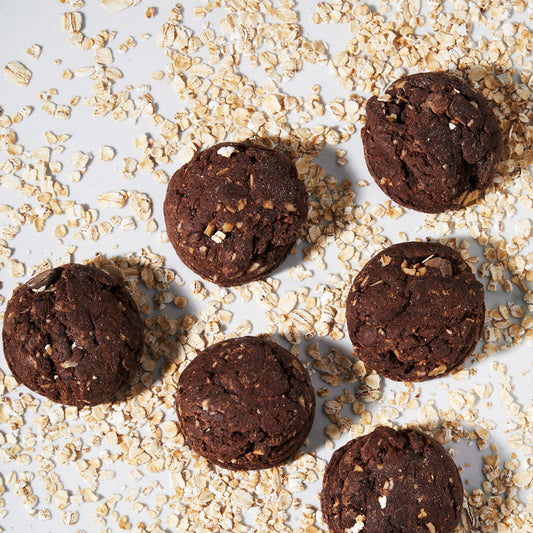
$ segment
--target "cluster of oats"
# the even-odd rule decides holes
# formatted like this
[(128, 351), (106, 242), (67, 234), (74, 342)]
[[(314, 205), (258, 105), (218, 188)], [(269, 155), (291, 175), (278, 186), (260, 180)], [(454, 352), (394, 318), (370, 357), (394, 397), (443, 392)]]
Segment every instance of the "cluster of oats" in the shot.
[[(228, 531), (268, 531), (310, 533), (326, 531), (317, 502), (302, 494), (307, 489), (318, 494), (326, 461), (315, 452), (301, 452), (288, 465), (263, 471), (233, 472), (213, 467), (188, 449), (174, 417), (174, 398), (179, 374), (198, 351), (219, 340), (252, 333), (252, 322), (233, 319), (242, 304), (259, 307), (264, 313), (266, 335), (284, 337), (302, 357), (312, 374), (325, 423), (320, 428), (328, 453), (346, 439), (366, 434), (377, 426), (409, 423), (432, 434), (455, 454), (454, 445), (472, 441), (483, 455), (483, 484), (467, 488), (460, 533), (533, 532), (533, 499), (520, 491), (533, 488), (533, 405), (523, 406), (514, 398), (513, 378), (494, 355), (533, 339), (531, 223), (524, 211), (533, 207), (531, 168), (533, 161), (533, 75), (531, 30), (510, 15), (532, 9), (524, 0), (498, 0), (435, 2), (377, 0), (369, 3), (344, 0), (317, 3), (311, 16), (313, 36), (319, 36), (323, 25), (340, 25), (350, 35), (342, 50), (333, 54), (325, 41), (309, 38), (293, 0), (212, 0), (165, 10), (143, 5), (143, 18), (161, 20), (155, 40), (167, 65), (151, 74), (153, 82), (168, 84), (185, 107), (171, 117), (160, 115), (150, 85), (116, 87), (125, 74), (113, 64), (118, 52), (134, 57), (138, 38), (128, 34), (115, 44), (118, 32), (106, 29), (90, 37), (82, 31), (86, 25), (83, 0), (59, 0), (69, 11), (61, 14), (58, 26), (67, 43), (87, 54), (87, 65), (62, 71), (64, 80), (87, 79), (87, 92), (59, 105), (55, 88), (39, 94), (39, 100), (11, 115), (0, 113), (0, 185), (20, 200), (0, 205), (0, 271), (18, 279), (68, 261), (84, 241), (99, 241), (116, 230), (141, 232), (138, 252), (116, 257), (97, 256), (92, 262), (125, 283), (144, 316), (147, 348), (137, 380), (115, 403), (80, 409), (53, 404), (19, 388), (13, 377), (0, 371), (0, 520), (9, 514), (5, 498), (12, 493), (29, 515), (45, 522), (58, 515), (65, 526), (97, 527), (99, 532)], [(350, 151), (337, 146), (350, 141), (364, 122), (364, 101), (406, 71), (446, 70), (464, 77), (492, 103), (503, 129), (506, 151), (493, 184), (477, 203), (457, 212), (421, 217), (422, 230), (459, 250), (491, 292), (507, 299), (488, 309), (482, 349), (475, 359), (491, 366), (492, 384), (475, 382), (475, 367), (459, 368), (444, 388), (450, 405), (438, 405), (412, 385), (388, 387), (345, 349), (345, 297), (354, 277), (368, 259), (396, 239), (407, 240), (412, 227), (393, 235), (383, 227), (401, 225), (404, 209), (388, 201), (379, 204), (357, 199), (370, 184), (356, 176), (350, 182), (327, 174), (316, 158), (323, 147), (333, 146), (339, 168), (350, 160)], [(184, 282), (148, 244), (161, 226), (149, 192), (169, 182), (163, 164), (188, 162), (197, 150), (228, 139), (281, 147), (291, 155), (310, 196), (308, 219), (299, 248), (304, 260), (288, 270), (288, 282), (275, 276), (233, 289)], [(35, 110), (59, 119), (69, 119), (79, 102), (93, 111), (95, 121), (126, 121), (132, 126), (132, 153), (117, 162), (121, 177), (152, 176), (140, 192), (122, 185), (99, 189), (95, 206), (72, 200), (69, 191), (90, 172), (94, 159), (110, 163), (117, 154), (112, 146), (101, 146), (98, 153), (68, 147), (69, 134), (45, 131), (43, 147), (24, 148), (17, 126)], [(16, 240), (25, 226), (51, 233), (64, 248), (62, 255), (33, 266), (23, 264)], [(345, 96), (325, 99), (320, 85), (312, 84), (306, 94), (291, 94), (289, 82), (308, 66), (322, 69)], [(37, 82), (30, 69), (16, 58), (4, 65), (4, 76), (22, 89)], [(497, 428), (490, 415), (493, 404), (503, 405), (509, 418), (499, 445), (509, 449), (500, 457), (493, 437)], [(129, 477), (127, 490), (111, 494), (107, 485), (122, 467)], [(116, 13), (140, 3), (135, 0), (100, 0), (101, 8)], [(268, 79), (258, 84), (240, 70), (242, 59)], [(134, 128), (140, 119), (150, 122), (157, 134), (140, 134)], [(30, 60), (43, 60), (41, 44), (27, 44)], [(184, 18), (195, 16), (202, 28), (194, 32)], [(163, 230), (157, 235), (161, 244), (169, 242)], [(56, 160), (66, 151), (68, 164)]]

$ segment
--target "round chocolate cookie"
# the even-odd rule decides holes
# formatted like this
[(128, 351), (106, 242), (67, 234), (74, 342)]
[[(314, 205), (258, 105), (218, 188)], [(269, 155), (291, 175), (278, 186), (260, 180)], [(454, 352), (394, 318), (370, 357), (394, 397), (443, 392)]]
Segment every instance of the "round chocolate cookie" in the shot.
[(308, 373), (298, 359), (275, 342), (249, 336), (226, 340), (211, 346), (199, 353), (179, 377), (176, 403), (179, 422), (187, 443), (191, 448), (211, 462), (228, 469), (239, 470), (261, 469), (278, 465), (291, 457), (305, 441), (313, 423), (315, 408), (315, 397)]
[(100, 269), (80, 264), (66, 264), (41, 273), (16, 289), (7, 305), (3, 327), (3, 345), (5, 358), (11, 371), (17, 380), (32, 390), (56, 402), (81, 407), (110, 401), (123, 386), (128, 383), (139, 367), (143, 348), (143, 323), (137, 306), (125, 288)]
[(438, 243), (416, 242), (407, 242), (390, 246), (372, 258), (355, 278), (348, 296), (346, 313), (348, 332), (354, 348), (354, 352), (363, 362), (383, 376), (399, 381), (424, 381), (447, 373), (462, 363), (473, 351), (483, 331), (485, 307), (483, 286), (476, 279), (469, 266), (457, 251)]
[(168, 236), (178, 255), (187, 266), (203, 278), (222, 286), (235, 286), (259, 279), (276, 268), (287, 256), (300, 234), (307, 217), (307, 194), (303, 182), (298, 179), (295, 167), (287, 157), (278, 151), (257, 146), (239, 143), (221, 143), (196, 154), (194, 158), (175, 173), (169, 183), (164, 204), (164, 214)]
[(321, 497), (322, 512), (331, 533), (343, 533), (361, 531), (365, 533), (452, 533), (459, 522), (463, 499), (463, 489), (461, 479), (454, 461), (438, 441), (414, 429), (394, 430), (387, 427), (378, 427), (370, 434), (356, 438), (334, 452), (325, 472)]
[(475, 200), (490, 183), (502, 154), (502, 136), (498, 120), (481, 94), (476, 92), (460, 79), (450, 74), (429, 72), (405, 76), (392, 83), (383, 96), (370, 98), (366, 106), (367, 119), (362, 134), (366, 162), (370, 173), (384, 192), (395, 201), (405, 207), (428, 213), (438, 213), (449, 210), (459, 209)]

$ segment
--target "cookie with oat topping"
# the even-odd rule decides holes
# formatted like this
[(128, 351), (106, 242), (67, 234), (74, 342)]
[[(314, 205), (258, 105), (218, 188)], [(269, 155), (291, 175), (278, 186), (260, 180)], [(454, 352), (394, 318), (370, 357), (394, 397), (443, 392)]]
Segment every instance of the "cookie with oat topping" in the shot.
[(451, 457), (440, 443), (422, 432), (412, 429), (395, 430), (381, 425), (370, 434), (356, 438), (334, 452), (325, 472), (321, 497), (322, 512), (331, 533), (363, 532), (368, 533), (452, 533), (458, 524), (463, 501), (463, 485), (457, 468)]
[(369, 172), (383, 191), (396, 202), (405, 207), (428, 213), (436, 213), (458, 209), (475, 201), (490, 184), (502, 155), (502, 136), (499, 122), (483, 96), (457, 77), (445, 73), (427, 72), (402, 77), (391, 84), (382, 97), (371, 97), (366, 106), (367, 121), (362, 133), (365, 157)]
[(143, 324), (138, 308), (127, 290), (104, 271), (92, 266), (79, 264), (66, 264), (41, 273), (16, 289), (7, 305), (2, 332), (4, 353), (8, 365), (15, 378), (30, 389), (56, 402), (81, 407), (111, 401), (119, 390), (128, 383), (139, 368), (144, 345)]
[(424, 381), (446, 374), (461, 364), (473, 351), (482, 334), (485, 311), (483, 286), (475, 277), (470, 268), (457, 251), (438, 243), (418, 242), (407, 242), (390, 246), (372, 258), (356, 277), (348, 294), (346, 314), (348, 331), (355, 353), (367, 365), (383, 376), (398, 381)]
[(164, 204), (164, 214), (168, 236), (178, 255), (187, 266), (203, 278), (222, 286), (236, 286), (261, 278), (279, 266), (289, 253), (300, 234), (307, 217), (307, 194), (303, 182), (298, 179), (296, 169), (287, 156), (275, 150), (249, 144), (225, 142), (196, 153), (194, 158), (175, 173), (169, 183)]
[(293, 456), (307, 438), (313, 422), (315, 410), (315, 398), (308, 372), (297, 358), (275, 342), (251, 336), (225, 340), (209, 347), (199, 353), (180, 375), (176, 399), (178, 419), (186, 441), (192, 449), (209, 461), (225, 468), (236, 470), (262, 469), (279, 465)]

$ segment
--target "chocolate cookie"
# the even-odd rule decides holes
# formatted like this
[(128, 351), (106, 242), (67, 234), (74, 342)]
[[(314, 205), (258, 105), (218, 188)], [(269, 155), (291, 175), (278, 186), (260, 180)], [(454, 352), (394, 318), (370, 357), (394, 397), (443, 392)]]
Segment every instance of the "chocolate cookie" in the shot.
[(4, 355), (11, 371), (17, 380), (32, 390), (54, 401), (80, 407), (110, 401), (121, 387), (128, 383), (133, 374), (138, 370), (143, 349), (143, 325), (138, 308), (127, 290), (104, 272), (92, 266), (77, 264), (66, 264), (40, 274), (16, 289), (7, 305), (3, 327), (3, 339)]
[(483, 331), (485, 307), (483, 286), (476, 279), (469, 266), (457, 251), (441, 244), (422, 242), (408, 242), (390, 246), (372, 258), (364, 267), (355, 279), (348, 295), (346, 312), (348, 331), (355, 353), (369, 366), (385, 377), (400, 381), (424, 381), (447, 373), (458, 366), (472, 353)]
[(298, 179), (295, 167), (286, 156), (275, 150), (241, 143), (221, 143), (198, 153), (193, 159), (174, 174), (169, 184), (164, 204), (164, 214), (168, 236), (177, 253), (186, 265), (203, 278), (223, 286), (235, 286), (259, 279), (276, 268), (287, 256), (300, 234), (307, 217), (307, 195), (303, 182)]
[(438, 441), (414, 429), (396, 430), (386, 427), (378, 427), (372, 433), (352, 440), (334, 453), (326, 469), (321, 496), (322, 511), (331, 533), (343, 533), (361, 531), (369, 533), (452, 533), (459, 522), (463, 498), (462, 482), (456, 466), (450, 456)]
[(276, 343), (250, 336), (222, 341), (203, 350), (186, 368), (179, 378), (176, 403), (179, 422), (187, 443), (191, 448), (211, 462), (223, 467), (235, 470), (261, 469), (278, 465), (291, 457), (305, 441), (313, 423), (315, 408), (315, 397), (308, 373), (297, 358)]
[(366, 162), (370, 173), (384, 192), (400, 205), (423, 212), (436, 213), (460, 208), (474, 201), (490, 183), (502, 154), (502, 136), (498, 121), (482, 95), (476, 92), (460, 79), (446, 73), (420, 73), (400, 78), (394, 82), (381, 97), (372, 97), (366, 104), (367, 120), (362, 135)]

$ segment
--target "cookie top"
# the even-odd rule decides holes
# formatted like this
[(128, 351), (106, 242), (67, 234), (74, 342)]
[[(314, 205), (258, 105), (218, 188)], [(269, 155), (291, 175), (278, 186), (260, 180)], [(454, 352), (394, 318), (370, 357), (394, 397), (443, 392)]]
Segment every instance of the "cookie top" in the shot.
[(356, 354), (369, 366), (385, 377), (399, 381), (424, 381), (447, 373), (458, 366), (471, 354), (482, 334), (485, 310), (483, 286), (476, 279), (469, 266), (457, 251), (438, 243), (416, 242), (407, 242), (390, 246), (372, 258), (356, 277), (349, 292), (346, 313), (348, 332)]
[(362, 131), (362, 137), (366, 162), (370, 173), (383, 191), (393, 200), (403, 206), (422, 212), (435, 213), (462, 208), (475, 200), (490, 183), (502, 154), (502, 136), (499, 123), (484, 97), (458, 78), (449, 74), (428, 72), (405, 76), (392, 83), (383, 96), (370, 98), (366, 106), (367, 121)]
[(169, 183), (164, 204), (164, 214), (168, 236), (178, 255), (187, 266), (203, 278), (223, 286), (235, 286), (259, 279), (276, 268), (287, 256), (300, 234), (307, 217), (307, 194), (303, 182), (298, 179), (295, 167), (286, 156), (275, 150), (247, 144), (226, 142), (218, 144), (196, 154), (194, 158), (175, 173)]
[(378, 427), (371, 433), (353, 440), (334, 452), (325, 472), (321, 497), (322, 513), (332, 533), (346, 533), (350, 531), (361, 531), (361, 523), (365, 523), (363, 533), (452, 533), (459, 522), (463, 498), (462, 482), (456, 466), (450, 456), (438, 441), (414, 429), (394, 430), (387, 427)]
[(249, 336), (226, 340), (211, 346), (199, 353), (179, 377), (176, 403), (179, 422), (186, 441), (191, 448), (211, 462), (228, 469), (239, 470), (261, 469), (278, 465), (291, 457), (305, 441), (313, 423), (315, 408), (315, 397), (308, 373), (298, 359), (275, 342)]
[(32, 390), (56, 402), (81, 407), (110, 401), (123, 386), (128, 383), (139, 367), (143, 349), (143, 324), (138, 308), (127, 290), (103, 271), (92, 266), (77, 264), (66, 264), (41, 273), (16, 289), (7, 305), (2, 332), (4, 353), (8, 366), (17, 380)]

